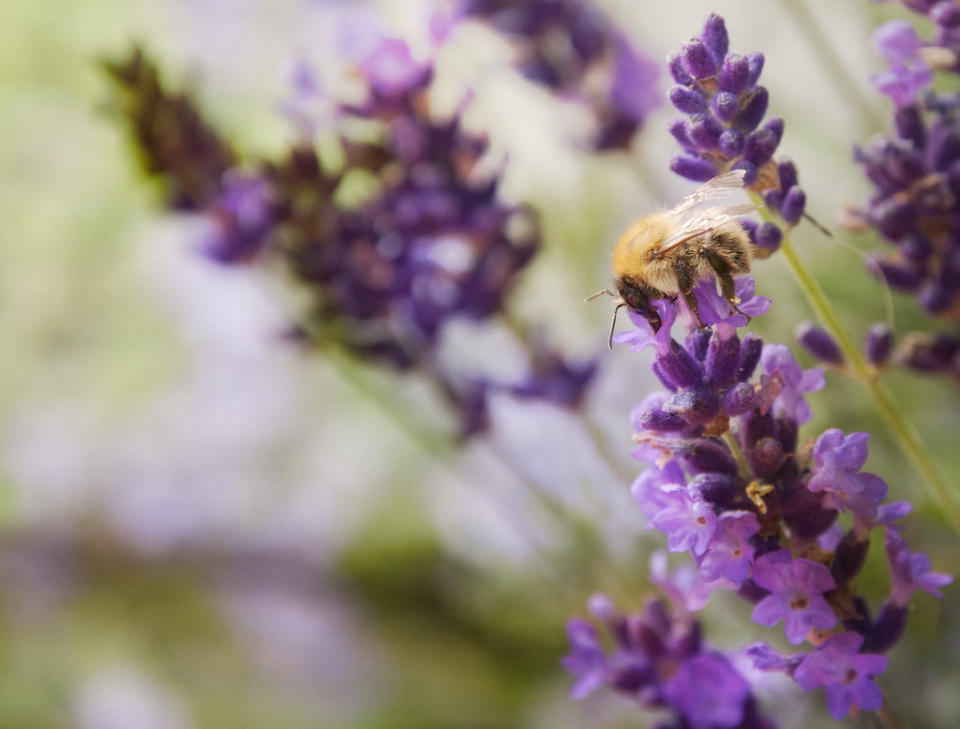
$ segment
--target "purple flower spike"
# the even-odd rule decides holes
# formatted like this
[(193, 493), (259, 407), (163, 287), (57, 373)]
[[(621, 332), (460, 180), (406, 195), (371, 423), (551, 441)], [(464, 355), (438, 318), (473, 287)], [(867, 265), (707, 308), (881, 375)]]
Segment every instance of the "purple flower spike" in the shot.
[(887, 664), (886, 656), (875, 654), (860, 654), (859, 650), (864, 641), (863, 636), (850, 631), (830, 638), (804, 659), (794, 672), (794, 679), (806, 691), (825, 686), (827, 708), (833, 718), (840, 719), (847, 715), (853, 706), (866, 710), (874, 711), (882, 708), (883, 700), (881, 691), (869, 677), (884, 672)]
[(921, 589), (937, 597), (943, 597), (940, 588), (953, 582), (953, 576), (931, 571), (931, 561), (925, 554), (909, 552), (906, 543), (896, 530), (888, 528), (886, 532), (886, 550), (892, 576), (891, 602), (905, 608), (916, 590)]
[(799, 323), (794, 332), (796, 338), (813, 356), (824, 362), (835, 365), (842, 365), (844, 361), (843, 355), (838, 345), (832, 336), (821, 327), (811, 322), (806, 321)]
[[(723, 18), (713, 13), (706, 21), (702, 35), (685, 44), (680, 53), (670, 57), (669, 66), (677, 85), (669, 94), (676, 109), (691, 117), (686, 126), (672, 121), (670, 131), (682, 146), (684, 153), (673, 158), (670, 168), (678, 174), (693, 181), (706, 181), (724, 170), (744, 170), (743, 184), (762, 195), (776, 194), (777, 205), (766, 204), (789, 225), (795, 224), (804, 213), (805, 193), (796, 183), (796, 174), (788, 185), (778, 181), (773, 173), (775, 166), (774, 156), (782, 140), (785, 125), (781, 118), (772, 118), (763, 123), (769, 104), (769, 92), (757, 83), (765, 61), (761, 53), (742, 55), (729, 52), (729, 40)], [(757, 243), (763, 256), (772, 253), (781, 241), (771, 236)]]
[(786, 638), (794, 646), (804, 641), (811, 628), (830, 629), (836, 624), (837, 617), (821, 594), (834, 588), (836, 584), (828, 569), (822, 565), (806, 559), (792, 559), (788, 550), (780, 550), (762, 556), (756, 560), (750, 576), (755, 584), (771, 593), (760, 602), (753, 611), (752, 621), (770, 627), (784, 619)]
[(829, 429), (819, 436), (814, 447), (814, 473), (807, 485), (809, 490), (814, 492), (823, 491), (848, 494), (859, 493), (864, 488), (857, 474), (867, 459), (869, 434), (857, 431), (845, 437), (840, 429)]

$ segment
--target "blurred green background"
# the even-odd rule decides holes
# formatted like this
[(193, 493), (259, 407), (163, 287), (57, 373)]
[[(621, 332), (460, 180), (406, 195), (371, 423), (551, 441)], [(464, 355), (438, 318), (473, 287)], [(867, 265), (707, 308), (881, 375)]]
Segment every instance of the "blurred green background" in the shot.
[[(495, 405), (493, 443), (444, 457), (422, 449), (383, 412), (383, 398), (443, 424), (439, 405), (419, 383), (361, 368), (351, 373), (280, 343), (284, 298), (252, 272), (218, 270), (196, 254), (196, 223), (160, 212), (159, 193), (142, 178), (97, 62), (140, 42), (153, 51), (171, 81), (193, 83), (206, 112), (245, 151), (269, 155), (291, 141), (291, 130), (275, 109), (285, 93), (282, 70), (293, 53), (327, 64), (334, 18), (346, 8), (370, 4), (398, 34), (422, 32), (422, 3), (223, 0), (79, 0), (75, 3), (10, 0), (0, 5), (0, 584), (0, 727), (111, 729), (362, 727), (631, 727), (654, 721), (617, 697), (602, 694), (575, 705), (566, 699), (563, 622), (601, 588), (629, 607), (643, 603), (647, 557), (662, 544), (628, 500), (630, 409), (654, 385), (644, 356), (604, 351), (609, 309), (581, 299), (607, 282), (609, 244), (632, 217), (681, 197), (691, 186), (668, 173), (667, 108), (653, 115), (631, 155), (592, 156), (571, 147), (568, 135), (582, 122), (543, 92), (499, 69), (508, 51), (480, 30), (440, 55), (439, 99), (451, 100), (467, 85), (477, 90), (467, 123), (490, 132), (495, 149), (508, 154), (505, 190), (512, 200), (533, 202), (544, 216), (545, 248), (512, 300), (519, 319), (543, 327), (573, 355), (601, 354), (603, 373), (587, 408), (618, 468), (599, 462), (590, 434), (564, 411), (503, 400)], [(649, 55), (660, 59), (696, 32), (712, 9), (725, 15), (735, 50), (764, 50), (772, 111), (788, 120), (783, 150), (797, 162), (813, 214), (825, 222), (868, 193), (849, 147), (888, 125), (889, 110), (865, 79), (879, 67), (868, 38), (880, 19), (905, 15), (898, 7), (855, 1), (637, 3), (600, 2)], [(942, 604), (922, 594), (882, 684), (910, 727), (953, 727), (960, 712), (960, 617), (953, 587)], [(810, 397), (816, 415), (803, 436), (831, 427), (872, 432), (870, 468), (891, 483), (891, 496), (915, 501), (907, 536), (941, 571), (960, 571), (959, 544), (855, 386), (829, 373), (827, 389)], [(858, 251), (878, 244), (869, 238), (828, 240), (802, 225), (795, 242), (856, 335), (886, 316), (883, 290), (863, 270)], [(949, 382), (896, 372), (888, 376), (901, 404), (954, 486), (960, 481), (958, 390)], [(774, 298), (772, 311), (754, 324), (765, 338), (792, 344), (793, 326), (811, 315), (777, 256), (756, 266), (758, 293)], [(717, 597), (704, 614), (713, 641), (727, 649), (774, 634), (749, 624), (746, 604)], [(761, 693), (784, 727), (824, 726), (819, 701), (776, 682)], [(503, 334), (465, 326), (452, 337), (485, 344), (507, 368), (515, 354)], [(886, 594), (882, 547), (875, 543), (860, 587), (875, 600)], [(894, 296), (897, 329), (927, 325), (910, 301)], [(561, 508), (547, 512), (522, 481), (535, 481)]]

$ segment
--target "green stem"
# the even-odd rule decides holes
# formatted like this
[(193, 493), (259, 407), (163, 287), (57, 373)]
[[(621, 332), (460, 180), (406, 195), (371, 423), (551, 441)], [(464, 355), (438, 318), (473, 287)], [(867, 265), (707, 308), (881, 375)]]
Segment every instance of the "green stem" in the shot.
[[(898, 409), (890, 393), (876, 378), (875, 372), (849, 334), (819, 283), (797, 254), (788, 236), (785, 232), (780, 248), (809, 304), (826, 329), (835, 339), (849, 364), (849, 372), (864, 388), (902, 451), (922, 478), (929, 491), (944, 510), (953, 528), (960, 534), (960, 507), (935, 466), (915, 427), (904, 418), (902, 409)], [(750, 193), (751, 198), (758, 204), (760, 214), (764, 219), (782, 226), (782, 222), (763, 206), (762, 199), (755, 193)]]
[(737, 463), (742, 476), (745, 480), (750, 481), (750, 476), (751, 472), (744, 454), (732, 432), (728, 429), (723, 433), (723, 438), (731, 450)]

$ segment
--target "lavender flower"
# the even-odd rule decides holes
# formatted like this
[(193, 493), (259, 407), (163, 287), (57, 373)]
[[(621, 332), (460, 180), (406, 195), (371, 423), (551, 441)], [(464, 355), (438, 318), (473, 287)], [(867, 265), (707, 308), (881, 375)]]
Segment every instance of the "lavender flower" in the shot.
[(937, 30), (931, 40), (921, 39), (910, 23), (902, 20), (888, 22), (877, 30), (874, 41), (878, 49), (892, 64), (890, 70), (873, 78), (877, 87), (893, 99), (895, 137), (878, 136), (854, 151), (854, 156), (876, 189), (863, 208), (854, 211), (853, 226), (874, 228), (896, 250), (874, 257), (871, 270), (895, 288), (913, 294), (928, 312), (954, 322), (960, 309), (960, 248), (956, 210), (960, 176), (960, 123), (958, 119), (959, 94), (955, 93), (933, 93), (927, 89), (933, 78), (930, 66), (959, 72), (960, 32), (954, 22), (956, 11), (945, 3), (916, 3), (908, 7), (931, 18)]
[(657, 81), (660, 73), (658, 64), (645, 57), (592, 0), (460, 0), (456, 13), (457, 17), (481, 19), (514, 42), (518, 53), (517, 67), (525, 77), (548, 88), (560, 96), (573, 99), (589, 107), (596, 118), (596, 129), (590, 146), (597, 150), (627, 150), (647, 117), (661, 102)]
[(852, 706), (865, 710), (879, 710), (883, 703), (882, 693), (869, 677), (881, 673), (886, 669), (887, 657), (883, 655), (859, 653), (864, 640), (862, 636), (852, 632), (848, 632), (831, 637), (810, 654), (805, 657), (794, 672), (794, 678), (805, 691), (824, 686), (828, 710), (833, 718), (840, 719), (848, 714)]
[[(730, 52), (727, 32), (723, 18), (713, 13), (707, 20), (700, 36), (692, 39), (669, 59), (669, 68), (676, 85), (670, 89), (669, 96), (674, 106), (690, 118), (671, 121), (670, 131), (684, 151), (672, 159), (671, 170), (693, 181), (704, 181), (730, 169), (744, 169), (744, 184), (763, 195), (766, 206), (778, 214), (786, 225), (793, 226), (804, 214), (805, 194), (798, 184), (796, 169), (792, 162), (773, 160), (783, 135), (785, 122), (776, 116), (761, 124), (767, 110), (769, 95), (765, 87), (758, 84), (764, 61), (763, 54), (755, 53), (745, 56)], [(770, 255), (780, 243), (781, 231), (771, 223), (744, 225), (757, 247), (760, 258)]]
[(836, 616), (822, 595), (837, 586), (827, 567), (806, 559), (792, 559), (788, 550), (779, 550), (758, 558), (752, 567), (751, 578), (756, 585), (770, 592), (754, 609), (752, 619), (761, 625), (772, 626), (784, 619), (787, 640), (795, 646), (804, 641), (811, 628), (830, 629), (837, 623)]
[(932, 571), (929, 557), (922, 554), (909, 552), (906, 543), (896, 530), (888, 528), (886, 532), (886, 551), (893, 581), (891, 599), (894, 604), (903, 607), (908, 604), (914, 592), (919, 589), (941, 598), (940, 588), (952, 582), (953, 578), (948, 575)]
[[(632, 318), (638, 330), (621, 334), (617, 339), (654, 352), (653, 370), (667, 391), (650, 393), (630, 416), (638, 446), (634, 456), (651, 465), (636, 479), (631, 492), (650, 525), (666, 534), (669, 551), (690, 551), (697, 570), (668, 577), (661, 566), (654, 577), (659, 585), (689, 610), (705, 606), (711, 590), (732, 589), (754, 604), (753, 621), (768, 627), (783, 621), (787, 640), (794, 645), (822, 640), (821, 633), (842, 626), (858, 639), (858, 648), (844, 665), (853, 670), (848, 683), (829, 681), (819, 673), (819, 653), (777, 658), (769, 650), (753, 651), (760, 667), (795, 674), (801, 664), (814, 677), (802, 679), (804, 689), (826, 685), (832, 712), (844, 701), (873, 707), (863, 684), (851, 685), (872, 672), (873, 653), (886, 653), (901, 637), (906, 623), (905, 604), (916, 589), (936, 590), (951, 578), (930, 571), (930, 561), (901, 549), (895, 524), (910, 508), (903, 502), (885, 503), (888, 487), (879, 476), (861, 471), (867, 459), (868, 434), (828, 429), (807, 448), (799, 447), (799, 428), (813, 416), (805, 395), (824, 386), (822, 370), (802, 370), (786, 346), (766, 344), (753, 334), (741, 338), (729, 321), (721, 320), (707, 328), (697, 328), (691, 319), (676, 317), (679, 303), (655, 302), (664, 324), (656, 334), (642, 317)], [(863, 567), (871, 532), (878, 527), (888, 530), (894, 590), (875, 618), (853, 582)], [(682, 345), (673, 337), (679, 321), (691, 327)], [(840, 525), (838, 513), (850, 513), (849, 526)]]
[[(521, 397), (545, 399), (565, 407), (578, 407), (596, 371), (596, 362), (569, 362), (554, 348), (534, 342), (530, 374), (515, 382), (502, 383), (452, 376), (437, 365), (436, 350), (445, 327), (456, 318), (486, 320), (500, 313), (520, 273), (528, 266), (539, 247), (539, 224), (531, 207), (509, 204), (499, 195), (499, 174), (479, 175), (478, 162), (487, 150), (487, 139), (462, 129), (460, 113), (442, 119), (431, 113), (426, 95), (434, 73), (432, 62), (417, 59), (401, 39), (382, 38), (357, 60), (357, 72), (365, 83), (365, 97), (336, 109), (338, 121), (345, 130), (356, 120), (381, 127), (379, 141), (359, 141), (345, 131), (338, 136), (345, 163), (333, 169), (324, 166), (306, 132), (311, 128), (298, 101), (321, 93), (304, 65), (297, 67), (295, 99), (287, 104), (302, 137), (281, 160), (234, 165), (234, 156), (207, 127), (186, 96), (164, 91), (154, 66), (137, 53), (128, 63), (110, 65), (111, 72), (134, 96), (129, 105), (150, 172), (162, 173), (179, 205), (203, 211), (210, 224), (202, 248), (211, 259), (226, 265), (279, 259), (300, 291), (303, 308), (295, 327), (298, 338), (318, 344), (333, 343), (360, 357), (401, 370), (419, 370), (434, 380), (460, 417), (462, 434), (481, 432), (487, 423), (486, 397), (495, 390), (507, 390)], [(349, 175), (359, 172), (375, 181), (366, 197), (346, 204), (337, 197)], [(182, 158), (172, 153), (181, 148), (193, 154)], [(146, 95), (151, 106), (135, 95)]]
[(594, 626), (581, 618), (568, 621), (567, 629), (571, 652), (563, 660), (563, 667), (577, 678), (570, 695), (576, 699), (584, 698), (602, 685), (633, 698), (646, 707), (670, 711), (674, 724), (668, 725), (693, 729), (773, 729), (773, 724), (759, 714), (748, 683), (727, 657), (703, 644), (699, 623), (681, 610), (671, 614), (663, 601), (653, 600), (640, 614), (626, 615), (618, 613), (608, 599), (594, 595), (590, 602), (595, 619), (601, 622), (613, 643), (613, 653), (605, 654)]

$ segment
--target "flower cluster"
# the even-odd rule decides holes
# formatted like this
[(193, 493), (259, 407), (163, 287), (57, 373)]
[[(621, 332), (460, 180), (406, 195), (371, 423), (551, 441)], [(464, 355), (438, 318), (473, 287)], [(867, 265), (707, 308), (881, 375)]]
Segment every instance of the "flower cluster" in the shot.
[[(367, 93), (360, 103), (337, 106), (337, 117), (346, 130), (360, 121), (380, 129), (377, 139), (359, 139), (345, 132), (338, 135), (343, 164), (325, 164), (310, 140), (302, 139), (279, 161), (259, 160), (240, 165), (196, 111), (186, 95), (168, 92), (159, 84), (155, 67), (137, 51), (127, 62), (111, 64), (111, 73), (130, 98), (127, 109), (149, 172), (162, 176), (173, 200), (186, 199), (188, 209), (201, 210), (209, 222), (203, 250), (212, 260), (230, 265), (279, 259), (299, 288), (303, 310), (295, 325), (298, 337), (314, 343), (334, 342), (356, 355), (402, 370), (418, 369), (434, 379), (461, 416), (462, 431), (469, 434), (485, 428), (487, 394), (503, 389), (525, 397), (540, 397), (568, 407), (578, 404), (596, 368), (593, 362), (569, 363), (548, 346), (533, 343), (533, 372), (518, 384), (452, 377), (440, 371), (435, 353), (446, 324), (459, 317), (485, 320), (499, 313), (520, 275), (539, 248), (539, 223), (531, 208), (506, 203), (499, 193), (499, 174), (480, 174), (478, 162), (487, 150), (486, 138), (463, 129), (459, 113), (440, 119), (431, 113), (426, 94), (433, 76), (433, 64), (416, 60), (404, 42), (384, 37), (358, 65)], [(367, 192), (357, 200), (357, 179), (365, 179)], [(310, 126), (295, 113), (301, 129)]]
[[(866, 710), (880, 708), (879, 692), (868, 678), (885, 667), (884, 653), (900, 638), (906, 618), (905, 606), (917, 587), (933, 592), (951, 579), (930, 570), (929, 559), (908, 552), (895, 522), (911, 508), (904, 502), (886, 502), (887, 484), (876, 475), (862, 471), (867, 455), (868, 434), (826, 430), (812, 443), (800, 443), (799, 429), (812, 415), (804, 396), (825, 386), (820, 369), (802, 370), (786, 346), (764, 343), (755, 335), (738, 336), (735, 327), (746, 323), (732, 311), (727, 318), (710, 317), (710, 328), (692, 328), (682, 345), (670, 333), (678, 314), (674, 302), (655, 302), (665, 326), (655, 333), (641, 316), (631, 316), (638, 330), (617, 337), (637, 349), (654, 349), (653, 370), (667, 390), (649, 395), (633, 413), (637, 458), (650, 464), (634, 483), (631, 492), (651, 527), (666, 534), (668, 551), (690, 553), (698, 570), (682, 591), (688, 609), (700, 609), (715, 589), (733, 590), (754, 605), (752, 621), (771, 628), (782, 621), (787, 642), (813, 645), (808, 653), (783, 659), (775, 666), (789, 671), (804, 690), (826, 686), (829, 710), (839, 718), (854, 705)], [(873, 530), (885, 532), (893, 584), (891, 596), (874, 620), (865, 600), (856, 592), (854, 580), (863, 565)], [(749, 279), (739, 279), (738, 288), (745, 305), (761, 313)], [(756, 647), (759, 664), (772, 661), (770, 648)]]
[(612, 654), (605, 653), (595, 626), (587, 620), (575, 619), (568, 622), (567, 629), (571, 652), (563, 661), (563, 666), (577, 678), (571, 696), (582, 699), (602, 685), (637, 701), (644, 707), (667, 710), (672, 713), (671, 722), (658, 724), (661, 729), (773, 729), (775, 725), (760, 714), (747, 682), (727, 656), (711, 648), (703, 642), (699, 623), (681, 607), (671, 614), (664, 600), (652, 600), (640, 614), (620, 614), (606, 596), (596, 595), (590, 601), (591, 614), (602, 625), (613, 644)]
[(557, 95), (575, 100), (588, 106), (597, 120), (591, 146), (597, 150), (615, 150), (628, 149), (648, 115), (661, 103), (657, 85), (660, 66), (641, 54), (625, 34), (590, 0), (459, 0), (457, 17), (480, 19), (516, 43), (518, 69), (526, 78), (549, 89)]
[[(766, 207), (777, 214), (787, 226), (795, 225), (804, 214), (806, 196), (798, 181), (796, 168), (790, 160), (775, 161), (774, 156), (784, 134), (784, 120), (774, 116), (762, 124), (769, 102), (768, 90), (758, 83), (765, 57), (757, 52), (744, 56), (730, 51), (727, 31), (722, 18), (714, 13), (707, 20), (701, 35), (685, 43), (681, 51), (669, 56), (669, 70), (676, 84), (668, 93), (674, 106), (689, 118), (672, 120), (669, 131), (683, 148), (683, 153), (672, 158), (671, 169), (678, 174), (693, 181), (705, 181), (729, 169), (744, 169), (745, 185), (762, 195)], [(761, 225), (746, 224), (761, 257), (771, 254), (779, 245), (782, 233), (776, 225), (767, 222)]]
[(873, 228), (896, 249), (890, 253), (876, 256), (872, 262), (873, 271), (893, 287), (916, 295), (918, 301), (928, 312), (955, 322), (960, 312), (960, 221), (957, 199), (960, 194), (960, 94), (923, 91), (933, 80), (932, 68), (958, 69), (957, 54), (960, 50), (960, 10), (955, 3), (910, 3), (910, 7), (931, 17), (937, 24), (936, 38), (931, 42), (922, 41), (911, 24), (901, 19), (880, 27), (875, 35), (875, 45), (891, 64), (891, 69), (872, 78), (879, 89), (891, 97), (895, 105), (893, 136), (878, 136), (855, 149), (855, 158), (876, 189), (864, 208), (852, 211), (849, 222), (855, 229)]

